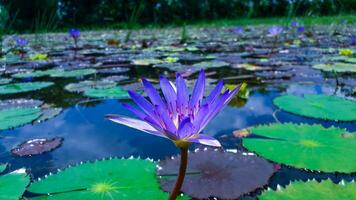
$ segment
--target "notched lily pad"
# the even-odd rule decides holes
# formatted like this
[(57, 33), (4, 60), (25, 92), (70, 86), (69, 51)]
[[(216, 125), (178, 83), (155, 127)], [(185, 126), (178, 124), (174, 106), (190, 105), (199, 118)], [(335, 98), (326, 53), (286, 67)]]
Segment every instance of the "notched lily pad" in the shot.
[(0, 87), (0, 94), (12, 94), (26, 92), (38, 90), (39, 90), (50, 86), (54, 84), (51, 82), (30, 82), (26, 83), (17, 83), (2, 85)]
[(168, 199), (168, 194), (159, 189), (159, 185), (155, 177), (154, 171), (155, 169), (155, 163), (148, 160), (130, 159), (112, 159), (110, 160), (104, 160), (93, 163), (86, 163), (65, 169), (53, 175), (48, 176), (33, 183), (28, 189), (30, 192), (43, 195), (33, 199), (78, 199), (95, 200), (99, 199), (103, 200), (122, 199)]
[(95, 88), (91, 88), (84, 91), (84, 95), (89, 97), (98, 98), (110, 98), (125, 99), (129, 98), (129, 96), (126, 90), (123, 89), (119, 86), (115, 86), (117, 87), (105, 88), (99, 89)]
[(0, 199), (7, 200), (16, 200), (21, 199), (22, 196), (25, 191), (27, 186), (30, 182), (30, 176), (27, 174), (25, 169), (20, 169), (10, 173), (0, 176)]
[(50, 74), (51, 77), (62, 77), (66, 78), (73, 77), (80, 77), (90, 75), (96, 73), (96, 70), (94, 69), (86, 68), (86, 69), (68, 70), (60, 70), (62, 69), (57, 70), (53, 70)]
[(343, 72), (356, 72), (356, 65), (353, 63), (346, 63), (339, 62), (330, 64), (329, 63), (325, 64), (319, 64), (313, 65), (313, 68), (323, 70), (321, 71), (326, 71)]
[(20, 126), (30, 123), (37, 119), (41, 116), (41, 109), (37, 107), (24, 108), (22, 107), (15, 107), (13, 108), (5, 109), (1, 109), (0, 112), (0, 130), (4, 130), (17, 127)]
[(222, 61), (205, 61), (203, 62), (197, 63), (193, 65), (194, 67), (204, 69), (209, 68), (213, 68), (228, 67), (230, 64), (226, 62)]
[(253, 127), (249, 129), (252, 134), (263, 137), (264, 138), (243, 138), (243, 146), (263, 157), (269, 160), (298, 168), (328, 172), (333, 172), (352, 173), (356, 172), (356, 148), (355, 150), (356, 140), (352, 137), (344, 137), (350, 134), (354, 135), (356, 133), (349, 133), (344, 129), (332, 127), (326, 128), (320, 125), (310, 125), (304, 124), (300, 125), (289, 123), (285, 124), (275, 124)]
[(48, 139), (33, 139), (25, 142), (12, 149), (11, 152), (13, 155), (22, 157), (24, 156), (28, 156), (39, 155), (53, 150), (59, 147), (62, 143), (63, 142), (63, 138), (57, 137), (56, 138)]
[(288, 185), (284, 188), (279, 188), (275, 191), (271, 190), (264, 191), (259, 197), (260, 200), (281, 200), (279, 199), (288, 200), (294, 200), (298, 199), (313, 200), (317, 199), (328, 200), (337, 200), (335, 199), (344, 200), (348, 200), (355, 199), (356, 195), (355, 191), (356, 191), (356, 182), (347, 182), (343, 180), (336, 184), (332, 182), (332, 181), (328, 179), (320, 182), (320, 183), (314, 180), (305, 182), (299, 181), (293, 182)]
[[(275, 171), (272, 164), (256, 156), (244, 155), (240, 152), (236, 153), (230, 153), (218, 150), (207, 149), (203, 150), (198, 150), (193, 153), (189, 153), (189, 157), (186, 176), (182, 188), (182, 192), (192, 197), (201, 199), (205, 198), (214, 197), (225, 199), (235, 199), (242, 195), (253, 191), (267, 184), (269, 179)], [(166, 191), (171, 191), (175, 183), (179, 165), (180, 158), (180, 156), (158, 162), (157, 173), (162, 189)]]
[(87, 81), (83, 81), (76, 83), (71, 83), (65, 86), (65, 88), (67, 91), (74, 92), (84, 92), (84, 91), (92, 88), (101, 89), (111, 88), (117, 85), (116, 84), (116, 83), (112, 81), (107, 81), (103, 80), (101, 81), (97, 81), (85, 80)]
[(303, 97), (292, 95), (287, 95), (278, 97), (273, 100), (273, 103), (281, 109), (291, 113), (308, 117), (328, 120), (347, 121), (356, 121), (356, 102), (340, 98), (335, 96), (316, 95), (307, 94)]

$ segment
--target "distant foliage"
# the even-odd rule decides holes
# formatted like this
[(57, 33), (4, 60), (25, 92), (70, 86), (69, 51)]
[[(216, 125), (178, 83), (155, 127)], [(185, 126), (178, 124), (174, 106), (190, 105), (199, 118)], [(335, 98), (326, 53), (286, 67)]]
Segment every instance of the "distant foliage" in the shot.
[[(119, 23), (125, 24), (130, 23), (134, 15), (137, 16), (136, 23), (144, 24), (151, 23), (173, 23), (182, 24), (186, 21), (204, 20), (225, 18), (250, 17), (285, 16), (290, 17), (298, 15), (323, 15), (336, 14), (342, 12), (353, 12), (356, 8), (356, 0), (254, 0), (41, 0), (32, 0), (31, 3), (21, 0), (0, 0), (2, 3), (0, 16), (3, 20), (3, 14), (8, 13), (10, 17), (6, 17), (6, 21), (10, 20), (16, 17), (13, 28), (20, 30), (26, 30), (39, 31), (35, 29), (54, 29), (57, 25), (76, 26), (86, 26)], [(143, 8), (137, 13), (140, 4)], [(7, 11), (3, 11), (5, 7)]]

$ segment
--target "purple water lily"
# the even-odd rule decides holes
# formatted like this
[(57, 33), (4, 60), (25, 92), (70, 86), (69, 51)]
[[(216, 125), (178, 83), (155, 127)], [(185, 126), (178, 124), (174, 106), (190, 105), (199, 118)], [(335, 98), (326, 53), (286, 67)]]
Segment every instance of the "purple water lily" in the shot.
[(351, 40), (352, 44), (356, 44), (356, 36), (351, 37)]
[(17, 40), (16, 38), (16, 43), (19, 47), (23, 47), (27, 45), (28, 44), (28, 40), (22, 38), (18, 38)]
[(186, 147), (191, 143), (198, 143), (211, 146), (220, 147), (220, 142), (209, 135), (199, 134), (203, 129), (233, 97), (239, 89), (238, 87), (231, 91), (225, 90), (222, 94), (223, 84), (220, 80), (209, 96), (203, 99), (205, 86), (205, 72), (201, 70), (191, 95), (190, 96), (184, 80), (179, 73), (176, 77), (176, 86), (164, 76), (160, 76), (160, 84), (164, 98), (162, 99), (157, 90), (146, 80), (142, 78), (144, 89), (150, 100), (150, 102), (137, 93), (133, 91), (128, 92), (133, 101), (140, 107), (141, 111), (127, 104), (123, 104), (126, 108), (135, 114), (140, 120), (117, 115), (108, 115), (105, 117), (114, 122), (121, 124), (158, 136), (172, 140), (178, 147)]
[(277, 36), (283, 32), (284, 28), (280, 26), (273, 26), (269, 28), (268, 31), (268, 36), (274, 37)]
[(68, 33), (69, 33), (69, 35), (73, 38), (79, 38), (81, 33), (80, 34), (80, 30), (78, 29), (73, 28), (71, 29), (70, 29)]
[(297, 32), (299, 32), (300, 33), (305, 31), (305, 27), (304, 26), (301, 26), (297, 27)]
[(244, 30), (242, 27), (238, 26), (234, 28), (233, 29), (232, 31), (237, 34), (241, 34), (245, 31)]
[(291, 21), (290, 25), (293, 27), (297, 27), (299, 24), (299, 22), (295, 20)]

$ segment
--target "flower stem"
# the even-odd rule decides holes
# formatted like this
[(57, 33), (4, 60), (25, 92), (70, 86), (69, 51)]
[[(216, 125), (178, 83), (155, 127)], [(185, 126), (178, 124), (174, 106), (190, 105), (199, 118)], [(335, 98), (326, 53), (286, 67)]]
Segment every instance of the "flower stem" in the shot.
[(188, 148), (180, 148), (181, 152), (181, 156), (179, 172), (174, 188), (169, 197), (169, 200), (176, 200), (176, 199), (180, 192), (181, 187), (182, 187), (186, 171), (188, 159)]

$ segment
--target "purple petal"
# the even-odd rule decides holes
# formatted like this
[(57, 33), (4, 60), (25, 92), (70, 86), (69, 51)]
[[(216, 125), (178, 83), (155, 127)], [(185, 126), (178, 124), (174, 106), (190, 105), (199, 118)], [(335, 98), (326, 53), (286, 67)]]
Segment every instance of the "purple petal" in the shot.
[(163, 108), (159, 106), (155, 106), (156, 108), (155, 110), (158, 115), (158, 116), (163, 124), (166, 130), (170, 133), (176, 133), (177, 129), (177, 128), (170, 117), (169, 116), (166, 110), (166, 109)]
[(142, 120), (145, 121), (157, 130), (161, 132), (164, 132), (162, 127), (150, 116), (149, 116), (137, 109), (126, 103), (121, 104), (128, 110), (135, 114), (138, 117)]
[(229, 95), (229, 91), (227, 90), (220, 96), (222, 97), (218, 98), (213, 102), (209, 105), (209, 110), (207, 115), (206, 113), (206, 115), (202, 121), (200, 125), (200, 129), (199, 132), (216, 116), (224, 105), (225, 101), (228, 99)]
[(198, 143), (200, 144), (216, 147), (221, 147), (221, 146), (220, 142), (211, 136), (206, 135), (202, 134), (199, 134), (199, 136), (195, 138), (187, 140), (190, 142)]
[(163, 102), (161, 97), (155, 88), (154, 88), (152, 84), (145, 79), (142, 79), (143, 85), (144, 85), (144, 89), (146, 93), (150, 99), (153, 105), (165, 106), (164, 102)]
[(190, 109), (191, 109), (195, 108), (199, 106), (204, 95), (205, 85), (205, 75), (204, 70), (201, 70), (199, 75), (198, 80), (197, 80), (193, 90), (191, 99), (189, 103)]
[(144, 132), (154, 135), (162, 137), (166, 137), (165, 135), (158, 131), (150, 125), (147, 123), (143, 121), (135, 119), (122, 116), (118, 115), (107, 115), (104, 117), (116, 123), (118, 123)]
[(223, 80), (220, 80), (210, 94), (206, 99), (205, 102), (207, 104), (209, 104), (217, 98), (221, 93), (221, 91), (223, 87)]
[(201, 106), (199, 110), (195, 116), (192, 123), (193, 123), (194, 129), (194, 133), (199, 133), (201, 129), (201, 126), (203, 121), (207, 116), (209, 112), (210, 105), (208, 104), (204, 104), (206, 105)]
[(189, 93), (186, 85), (184, 80), (180, 74), (177, 74), (176, 82), (177, 92), (177, 106), (178, 112), (182, 113), (183, 115), (185, 112), (185, 111), (187, 108), (189, 100)]
[(188, 118), (183, 119), (181, 123), (180, 122), (179, 127), (177, 133), (178, 139), (182, 139), (190, 136), (194, 134), (194, 129), (193, 125), (190, 120), (190, 118), (186, 117)]
[(160, 79), (160, 85), (165, 98), (167, 103), (167, 105), (171, 113), (175, 116), (176, 110), (176, 103), (177, 95), (169, 80), (163, 76), (161, 76)]

